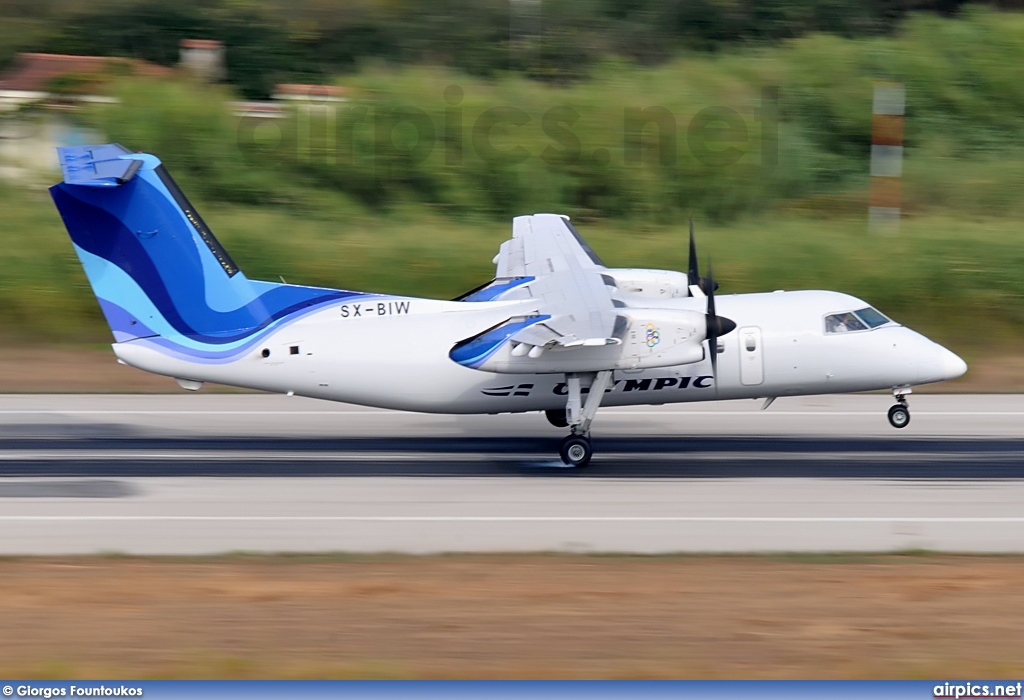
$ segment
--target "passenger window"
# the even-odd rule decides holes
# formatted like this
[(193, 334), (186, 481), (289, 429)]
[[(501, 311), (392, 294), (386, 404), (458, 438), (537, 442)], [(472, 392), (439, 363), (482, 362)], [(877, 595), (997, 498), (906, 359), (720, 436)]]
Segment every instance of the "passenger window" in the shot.
[(848, 312), (830, 315), (825, 318), (825, 327), (826, 333), (841, 333), (845, 332), (867, 330), (867, 326), (853, 313)]

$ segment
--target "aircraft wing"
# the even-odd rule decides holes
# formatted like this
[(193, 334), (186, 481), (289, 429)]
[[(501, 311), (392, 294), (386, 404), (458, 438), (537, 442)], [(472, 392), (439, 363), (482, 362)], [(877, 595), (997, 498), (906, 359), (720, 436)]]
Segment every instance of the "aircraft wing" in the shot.
[(513, 221), (513, 238), (503, 243), (495, 260), (497, 264), (496, 278), (510, 278), (539, 275), (552, 270), (552, 266), (559, 264), (553, 261), (575, 261), (583, 268), (605, 268), (604, 264), (578, 233), (566, 217), (550, 214), (535, 214), (537, 215), (515, 217)]
[(497, 260), (498, 278), (533, 277), (525, 286), (531, 297), (538, 301), (537, 312), (550, 317), (541, 323), (527, 327), (512, 336), (512, 340), (534, 346), (555, 343), (567, 347), (617, 344), (621, 340), (615, 338), (617, 315), (610, 292), (602, 277), (604, 265), (582, 239), (565, 217), (549, 214), (516, 217), (513, 222), (513, 238), (502, 244)]

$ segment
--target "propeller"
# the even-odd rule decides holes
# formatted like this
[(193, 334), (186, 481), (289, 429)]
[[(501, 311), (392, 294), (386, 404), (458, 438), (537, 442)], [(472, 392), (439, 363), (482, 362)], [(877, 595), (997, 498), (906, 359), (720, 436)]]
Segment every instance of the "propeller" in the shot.
[(736, 329), (736, 323), (730, 319), (717, 315), (715, 307), (714, 292), (718, 287), (714, 280), (710, 258), (708, 262), (707, 293), (706, 336), (709, 346), (709, 350), (712, 368), (712, 373), (715, 383), (716, 396), (718, 391), (717, 373), (718, 339)]
[(695, 241), (693, 216), (689, 220), (689, 255), (688, 278), (688, 285), (697, 285), (707, 295), (718, 289), (718, 285), (714, 281), (712, 277), (705, 278), (700, 276)]

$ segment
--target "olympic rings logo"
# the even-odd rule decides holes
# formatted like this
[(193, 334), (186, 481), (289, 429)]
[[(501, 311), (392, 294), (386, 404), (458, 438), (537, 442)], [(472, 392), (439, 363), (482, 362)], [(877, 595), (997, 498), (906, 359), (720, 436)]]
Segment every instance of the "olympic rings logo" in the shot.
[(646, 344), (649, 348), (653, 348), (660, 343), (660, 331), (652, 324), (647, 324), (645, 329), (646, 333)]

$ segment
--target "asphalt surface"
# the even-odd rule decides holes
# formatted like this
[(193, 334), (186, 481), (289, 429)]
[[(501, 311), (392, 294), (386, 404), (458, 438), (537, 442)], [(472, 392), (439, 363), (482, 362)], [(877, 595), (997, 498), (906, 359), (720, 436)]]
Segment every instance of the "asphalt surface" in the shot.
[(596, 456), (588, 469), (566, 469), (555, 457), (563, 431), (549, 426), (541, 415), (443, 416), (398, 413), (280, 396), (183, 394), (164, 396), (0, 396), (0, 554), (130, 553), (145, 554), (197, 554), (236, 551), (605, 551), (651, 553), (686, 551), (883, 551), (909, 549), (1024, 553), (1024, 396), (911, 396), (912, 424), (901, 432), (889, 427), (884, 413), (893, 400), (883, 395), (779, 399), (766, 412), (754, 401), (601, 410), (593, 428)]

